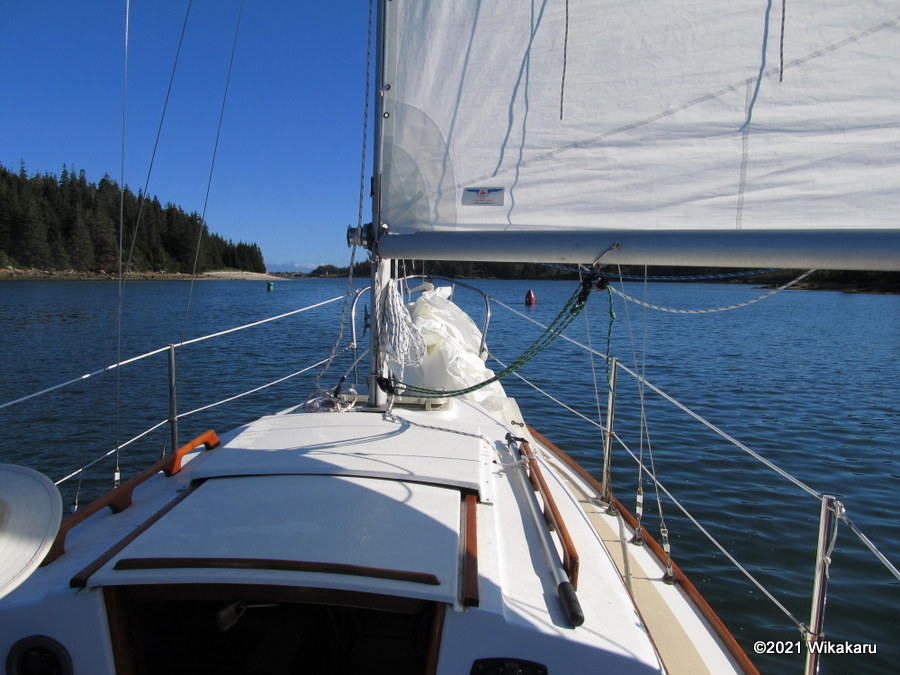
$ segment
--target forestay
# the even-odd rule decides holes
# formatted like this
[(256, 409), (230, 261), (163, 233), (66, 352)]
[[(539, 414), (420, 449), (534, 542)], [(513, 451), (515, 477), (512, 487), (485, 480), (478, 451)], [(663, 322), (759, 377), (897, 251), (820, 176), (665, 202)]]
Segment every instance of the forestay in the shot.
[(392, 232), (599, 228), (698, 229), (897, 228), (900, 162), (900, 7), (883, 0), (797, 2), (779, 3), (745, 0), (723, 3), (694, 0), (651, 2), (468, 0), (441, 3), (399, 0), (385, 3), (382, 84), (382, 220)]

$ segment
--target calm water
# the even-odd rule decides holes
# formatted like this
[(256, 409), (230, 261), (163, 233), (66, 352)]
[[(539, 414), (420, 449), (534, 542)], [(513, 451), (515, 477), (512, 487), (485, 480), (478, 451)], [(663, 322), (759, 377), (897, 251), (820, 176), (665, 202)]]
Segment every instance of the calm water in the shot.
[[(651, 382), (818, 491), (838, 495), (851, 518), (896, 565), (900, 558), (898, 431), (900, 427), (900, 297), (792, 291), (740, 310), (714, 314), (680, 315), (647, 312), (616, 298), (611, 351), (632, 368), (644, 363)], [(662, 482), (799, 621), (808, 622), (819, 502), (735, 449), (652, 393), (646, 400), (653, 463)], [(167, 417), (166, 355), (162, 354), (0, 411), (0, 460), (33, 466), (56, 480)], [(116, 362), (116, 284), (105, 282), (15, 282), (0, 283), (0, 345), (3, 354), (2, 403)], [(126, 286), (121, 351), (123, 358), (295, 309), (343, 293), (342, 280), (279, 281), (271, 294), (262, 282), (180, 282), (136, 282)], [(178, 359), (178, 411), (192, 410), (294, 372), (324, 357), (334, 340), (340, 302), (283, 320), (180, 349)], [(877, 644), (878, 655), (824, 657), (821, 673), (894, 673), (900, 658), (895, 626), (900, 614), (900, 585), (844, 526), (834, 552), (826, 622), (829, 640)], [(798, 640), (799, 630), (688, 523), (666, 496), (662, 500), (674, 556), (751, 654), (754, 640)], [(576, 346), (559, 340), (521, 374), (588, 417), (597, 418), (591, 362)], [(597, 473), (600, 435), (569, 412), (549, 406), (541, 394), (512, 377), (504, 384), (519, 400), (530, 422)], [(314, 377), (309, 374), (180, 421), (182, 442), (210, 427), (222, 431), (301, 400), (314, 389)], [(660, 305), (697, 309), (735, 304), (761, 294), (756, 288), (732, 285), (628, 284), (626, 291)], [(573, 282), (479, 282), (494, 297), (543, 322), (550, 322), (574, 289)], [(537, 337), (541, 330), (496, 304), (487, 343), (498, 358), (508, 362)], [(587, 320), (577, 319), (567, 334), (605, 352), (609, 329), (608, 296), (597, 294), (590, 301)], [(628, 375), (620, 375), (615, 429), (636, 454), (642, 445), (637, 434), (636, 389)], [(120, 454), (123, 477), (143, 467), (166, 447), (169, 433), (159, 429)], [(618, 498), (633, 507), (637, 465), (618, 448), (613, 478)], [(111, 486), (112, 459), (94, 465), (81, 480), (81, 503)], [(800, 672), (800, 659), (786, 655), (754, 658), (763, 673)], [(322, 381), (332, 387), (352, 360), (344, 353)], [(658, 530), (655, 501), (647, 499), (646, 526)], [(71, 502), (80, 484), (76, 479), (61, 485), (64, 501)], [(521, 302), (528, 287), (535, 290), (539, 304), (526, 310)], [(597, 379), (604, 388), (604, 364), (597, 361)], [(476, 309), (479, 303), (459, 294), (460, 303)]]

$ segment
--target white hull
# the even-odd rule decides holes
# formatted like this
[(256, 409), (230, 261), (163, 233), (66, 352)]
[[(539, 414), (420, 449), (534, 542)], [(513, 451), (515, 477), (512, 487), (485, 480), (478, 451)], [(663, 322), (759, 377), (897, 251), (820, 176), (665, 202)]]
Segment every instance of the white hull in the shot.
[[(363, 412), (317, 413), (287, 410), (221, 436), (221, 446), (188, 452), (183, 468), (169, 477), (157, 472), (133, 490), (133, 504), (115, 514), (105, 507), (64, 534), (64, 551), (5, 599), (0, 610), (0, 636), (6, 646), (32, 635), (48, 636), (66, 648), (76, 673), (213, 672), (295, 672), (296, 663), (340, 663), (333, 672), (469, 673), (478, 659), (503, 659), (540, 664), (549, 672), (743, 672), (709, 621), (681, 586), (663, 583), (663, 568), (647, 549), (620, 542), (618, 518), (606, 514), (593, 486), (526, 430), (513, 400), (506, 399), (498, 418), (471, 402), (453, 401), (439, 410), (397, 407), (394, 416)], [(508, 432), (528, 438), (579, 557), (577, 592), (585, 623), (573, 628), (559, 599), (551, 562), (563, 554), (557, 536), (550, 557), (540, 548), (542, 523), (531, 516), (532, 489), (525, 488), (524, 469), (506, 444)], [(324, 606), (354, 625), (343, 629), (346, 645), (321, 640)], [(293, 638), (255, 635), (254, 626), (269, 626), (268, 620), (293, 623)], [(159, 651), (177, 625), (191, 645), (189, 657), (176, 645)], [(616, 564), (625, 551), (630, 559), (634, 602)], [(223, 666), (224, 646), (244, 642), (247, 648), (228, 656), (230, 670)], [(217, 634), (216, 617), (227, 620), (230, 612), (237, 622)], [(362, 616), (383, 617), (367, 625)]]

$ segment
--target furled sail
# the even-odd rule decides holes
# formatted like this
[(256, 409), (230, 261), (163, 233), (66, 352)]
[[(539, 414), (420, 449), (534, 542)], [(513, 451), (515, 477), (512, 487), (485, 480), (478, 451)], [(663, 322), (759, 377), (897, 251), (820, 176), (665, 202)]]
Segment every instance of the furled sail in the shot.
[(455, 0), (451, 2), (396, 0), (384, 3), (380, 172), (380, 217), (392, 233), (612, 230), (698, 230), (897, 229), (900, 203), (900, 6), (888, 0), (793, 2), (680, 0), (620, 2), (605, 0)]

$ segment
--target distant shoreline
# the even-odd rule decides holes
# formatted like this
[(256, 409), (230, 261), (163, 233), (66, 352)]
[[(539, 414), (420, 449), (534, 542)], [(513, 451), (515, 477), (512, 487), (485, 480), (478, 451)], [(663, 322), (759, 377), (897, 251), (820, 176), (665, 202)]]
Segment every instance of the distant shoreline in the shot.
[[(213, 281), (217, 280), (240, 281), (283, 281), (301, 278), (321, 278), (317, 276), (279, 275), (235, 270), (217, 270), (195, 275), (180, 273), (133, 271), (126, 276), (127, 281)], [(85, 281), (116, 281), (118, 277), (117, 273), (89, 272), (70, 270), (47, 270), (4, 268), (0, 267), (0, 283), (10, 280)], [(898, 295), (900, 290), (896, 285), (879, 285), (870, 283), (821, 281), (806, 281), (790, 288), (793, 290), (820, 290), (859, 294)], [(775, 288), (781, 284), (770, 281), (764, 282), (756, 281), (750, 282), (737, 282), (733, 281), (724, 283), (748, 283), (763, 288)], [(346, 278), (346, 275), (327, 275), (327, 278)], [(546, 280), (536, 279), (535, 283)]]
[[(250, 272), (235, 270), (208, 271), (197, 275), (178, 273), (156, 272), (144, 272), (132, 271), (125, 278), (130, 281), (143, 280), (180, 281), (199, 280), (282, 281), (285, 278), (264, 273)], [(9, 280), (61, 280), (66, 281), (89, 280), (118, 280), (118, 273), (88, 272), (73, 270), (62, 270), (58, 271), (29, 269), (0, 268), (0, 281)]]

